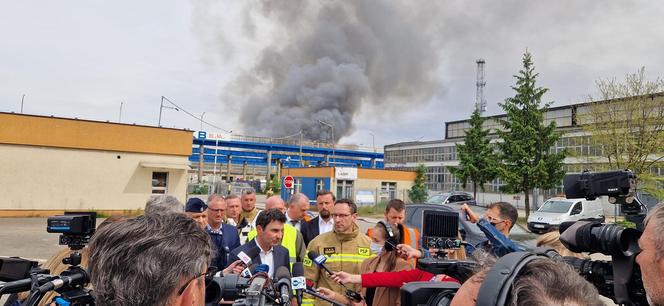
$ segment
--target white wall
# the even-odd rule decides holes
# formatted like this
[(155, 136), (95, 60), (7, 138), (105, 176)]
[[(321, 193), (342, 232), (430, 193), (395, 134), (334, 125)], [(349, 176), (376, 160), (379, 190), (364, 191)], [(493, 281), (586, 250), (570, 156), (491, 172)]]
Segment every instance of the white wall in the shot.
[(140, 162), (179, 164), (188, 164), (187, 156), (178, 156), (86, 150), (13, 145), (0, 145), (0, 210), (130, 210), (144, 208), (145, 202), (151, 195), (152, 171), (169, 172), (168, 192), (184, 202), (186, 194), (186, 170), (143, 168)]

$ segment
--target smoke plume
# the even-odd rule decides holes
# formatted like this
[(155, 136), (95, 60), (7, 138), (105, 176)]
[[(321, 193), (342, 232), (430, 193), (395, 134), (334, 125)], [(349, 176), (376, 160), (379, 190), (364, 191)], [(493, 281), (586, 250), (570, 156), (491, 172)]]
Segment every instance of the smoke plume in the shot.
[(330, 140), (331, 128), (318, 121), (334, 126), (335, 141), (353, 132), (353, 121), (363, 105), (382, 112), (426, 102), (439, 87), (436, 75), (439, 59), (436, 43), (432, 28), (436, 16), (429, 11), (430, 7), (395, 1), (354, 0), (349, 1), (265, 1), (247, 4), (243, 28), (247, 36), (252, 37), (262, 30), (255, 22), (256, 14), (274, 27), (271, 43), (261, 51), (250, 69), (237, 77), (234, 86), (246, 100), (242, 102), (241, 119), (245, 132), (250, 134), (277, 137), (297, 133), (301, 129), (308, 140)]

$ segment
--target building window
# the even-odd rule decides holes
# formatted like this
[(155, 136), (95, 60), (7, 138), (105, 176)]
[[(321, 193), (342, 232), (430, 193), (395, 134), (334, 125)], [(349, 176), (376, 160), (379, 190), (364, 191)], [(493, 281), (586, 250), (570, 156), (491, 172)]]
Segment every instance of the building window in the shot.
[(166, 194), (167, 192), (168, 180), (168, 172), (153, 172), (152, 175), (152, 193), (155, 194)]
[(351, 180), (337, 180), (337, 187), (336, 198), (339, 199), (353, 199), (353, 181)]
[(381, 194), (383, 194), (387, 195), (387, 200), (391, 200), (396, 198), (396, 182), (382, 182), (381, 185)]
[(317, 192), (321, 190), (325, 190), (325, 184), (323, 179), (315, 179), (316, 192)]

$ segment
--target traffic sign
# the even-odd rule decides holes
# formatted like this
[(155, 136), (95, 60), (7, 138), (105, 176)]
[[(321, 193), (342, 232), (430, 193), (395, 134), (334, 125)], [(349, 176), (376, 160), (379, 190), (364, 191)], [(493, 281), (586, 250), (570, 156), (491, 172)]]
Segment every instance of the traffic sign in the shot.
[(289, 189), (294, 187), (294, 179), (291, 175), (284, 177), (283, 182), (284, 187)]

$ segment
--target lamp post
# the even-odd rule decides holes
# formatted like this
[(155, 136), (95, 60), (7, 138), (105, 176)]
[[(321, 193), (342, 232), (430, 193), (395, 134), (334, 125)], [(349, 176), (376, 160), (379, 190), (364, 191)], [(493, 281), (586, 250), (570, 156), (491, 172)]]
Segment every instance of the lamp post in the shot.
[(162, 111), (164, 108), (169, 109), (173, 109), (177, 111), (179, 111), (180, 110), (176, 107), (164, 106), (164, 100), (165, 100), (170, 103), (172, 103), (169, 99), (164, 96), (161, 96), (161, 101), (159, 114), (158, 125), (160, 128), (161, 126)]
[(203, 112), (200, 117), (200, 131), (203, 131), (203, 117), (205, 114), (205, 112)]
[(325, 121), (318, 120), (319, 123), (324, 125), (330, 128), (331, 130), (332, 152), (332, 156), (333, 160), (332, 163), (334, 166), (335, 162), (335, 152), (336, 142), (334, 136), (334, 125), (329, 123), (323, 122)]
[(24, 99), (26, 95), (26, 94), (23, 94), (21, 100), (21, 115), (23, 112)]
[(378, 152), (376, 151), (375, 140), (375, 135), (374, 133), (370, 131), (369, 133), (372, 137), (372, 145), (374, 153)]
[(119, 112), (119, 116), (118, 123), (121, 123), (122, 110), (123, 106), (123, 101), (121, 101), (120, 109)]

